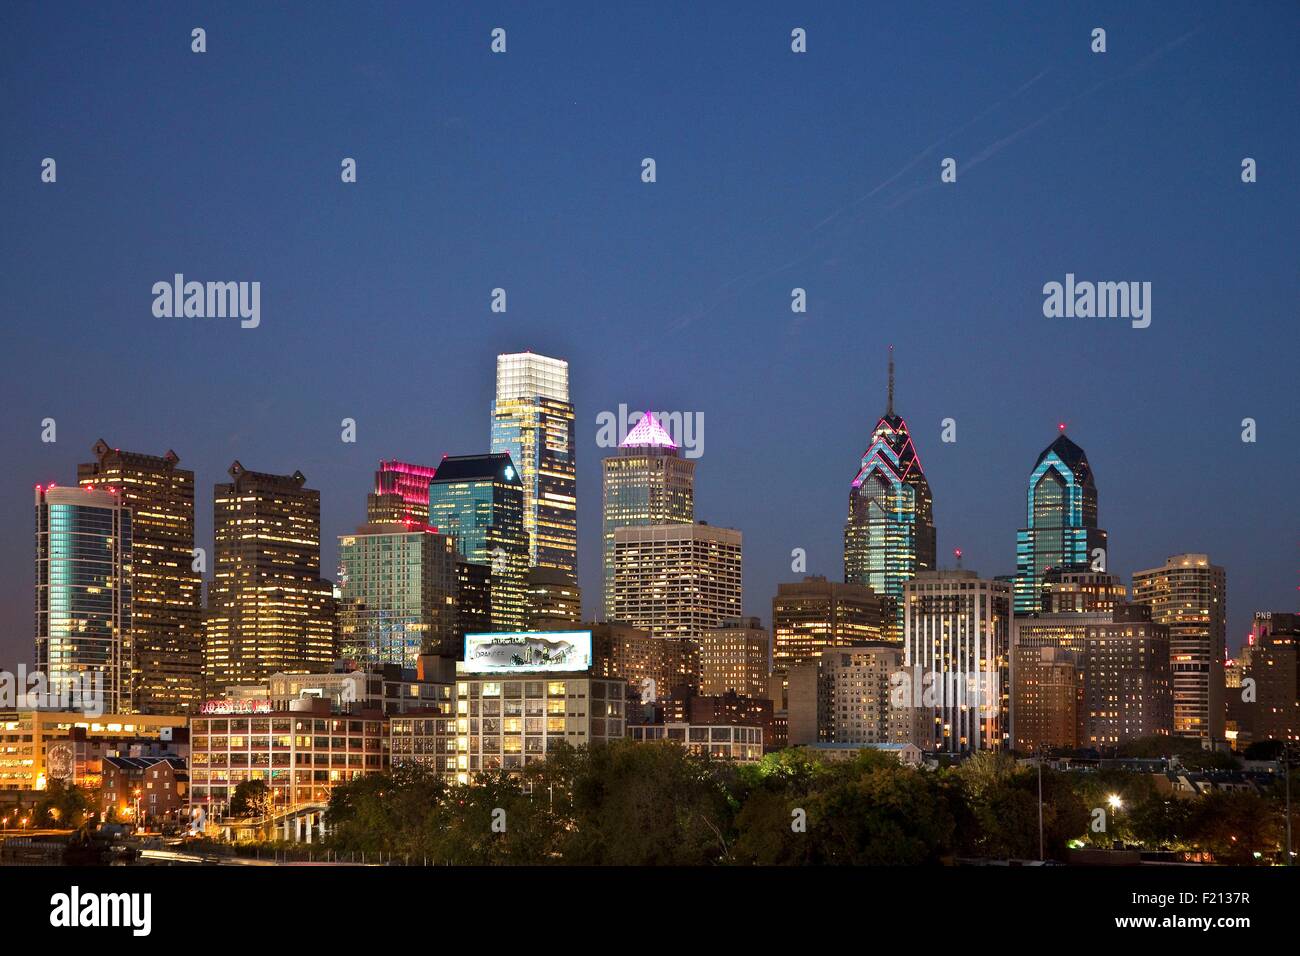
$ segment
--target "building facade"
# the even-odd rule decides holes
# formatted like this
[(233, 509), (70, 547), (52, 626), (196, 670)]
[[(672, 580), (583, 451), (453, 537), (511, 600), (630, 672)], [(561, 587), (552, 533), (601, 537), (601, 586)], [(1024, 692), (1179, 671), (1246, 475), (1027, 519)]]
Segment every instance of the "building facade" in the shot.
[(888, 403), (885, 415), (878, 420), (852, 480), (844, 536), (844, 581), (868, 587), (891, 602), (888, 638), (900, 640), (903, 626), (903, 585), (917, 573), (935, 569), (937, 541), (930, 488), (905, 421), (894, 412), (893, 354), (890, 346)]
[[(101, 712), (135, 712), (133, 676), (136, 669), (133, 616), (133, 515), (117, 491), (36, 486), (35, 597), (35, 666), (45, 678), (50, 693), (67, 700), (77, 699)], [(89, 703), (86, 694), (94, 695), (98, 705)]]
[(1098, 528), (1097, 489), (1092, 471), (1084, 450), (1062, 433), (1039, 456), (1029, 478), (1027, 497), (1027, 526), (1017, 533), (1017, 568), (1015, 580), (1015, 613), (1029, 613), (1042, 610), (1045, 584), (1050, 571), (1105, 571), (1107, 533)]
[(684, 457), (668, 433), (651, 413), (647, 412), (621, 443), (616, 454), (603, 460), (602, 504), (603, 570), (603, 615), (608, 621), (614, 614), (614, 536), (618, 528), (667, 524), (694, 524), (694, 480), (695, 462)]
[(1250, 725), (1251, 741), (1267, 740), (1284, 741), (1292, 746), (1300, 741), (1300, 614), (1279, 612), (1257, 612), (1254, 619), (1251, 641), (1252, 648), (1248, 676), (1254, 680), (1255, 700)]
[(131, 680), (133, 709), (142, 713), (193, 713), (202, 697), (202, 654), (203, 648), (202, 575), (194, 569), (195, 524), (194, 473), (177, 467), (180, 458), (170, 450), (160, 457), (114, 449), (101, 439), (94, 446), (95, 461), (78, 466), (78, 483), (83, 487), (115, 490), (121, 502), (131, 510), (132, 562), (131, 578), (133, 667)]
[(519, 472), (523, 494), (523, 528), (528, 540), (528, 566), (556, 569), (576, 579), (577, 526), (576, 491), (576, 460), (574, 434), (574, 408), (569, 398), (568, 362), (529, 352), (498, 355), (495, 398), (492, 408), (491, 451), (508, 454)]
[(489, 567), (490, 615), (492, 628), (504, 631), (525, 630), (528, 614), (526, 588), (529, 546), (524, 524), (524, 492), (521, 478), (509, 454), (502, 454), (445, 457), (430, 488), (430, 523), (452, 539), (458, 552), (469, 562)]
[(533, 630), (569, 630), (582, 621), (581, 591), (574, 577), (565, 571), (546, 567), (536, 567), (529, 570), (527, 578), (528, 629)]
[(742, 533), (737, 530), (697, 523), (692, 525), (672, 524), (621, 527), (615, 531), (614, 620), (641, 628), (661, 637), (698, 639), (707, 631), (742, 616)]
[(787, 703), (790, 717), (789, 742), (792, 746), (822, 742), (862, 744), (904, 743), (909, 741), (912, 716), (907, 709), (893, 706), (892, 699), (895, 681), (904, 676), (902, 648), (891, 642), (882, 642), (874, 645), (839, 647), (823, 651), (815, 660), (792, 667), (789, 676)]
[(339, 627), (341, 656), (364, 663), (393, 664), (408, 668), (415, 668), (421, 655), (433, 654), (454, 658), (457, 654), (456, 553), (452, 539), (427, 525), (411, 523), (362, 524), (354, 534), (339, 536)]
[(981, 579), (973, 570), (922, 572), (905, 586), (905, 663), (908, 669), (908, 703), (917, 712), (913, 723), (920, 738), (912, 741), (925, 750), (960, 752), (1003, 748), (1009, 744), (1009, 656), (1012, 588), (1005, 582)]
[(767, 631), (762, 628), (757, 618), (749, 618), (729, 623), (721, 627), (705, 631), (699, 640), (700, 676), (700, 693), (707, 695), (719, 695), (731, 691), (744, 697), (761, 698), (767, 697), (771, 666), (771, 644)]
[(893, 605), (866, 585), (834, 582), (819, 576), (810, 576), (800, 582), (780, 583), (772, 604), (774, 670), (783, 671), (796, 664), (815, 663), (826, 649), (877, 643), (892, 635)]
[(379, 469), (375, 473), (374, 491), (367, 495), (367, 523), (391, 523), (395, 522), (425, 524), (429, 519), (429, 487), (436, 473), (436, 468), (392, 460), (381, 460)]
[(231, 481), (214, 487), (214, 578), (210, 585), (204, 662), (205, 682), (209, 691), (233, 684), (259, 682), (278, 671), (327, 667), (337, 657), (333, 585), (320, 577), (320, 492), (309, 488), (301, 471), (287, 476), (248, 471), (236, 460), (228, 471)]
[(1225, 722), (1223, 661), (1226, 655), (1226, 574), (1223, 568), (1212, 564), (1206, 553), (1189, 553), (1170, 556), (1162, 567), (1134, 572), (1132, 600), (1150, 607), (1153, 621), (1169, 627), (1174, 691), (1174, 731), (1177, 735), (1222, 741), (1225, 735)]

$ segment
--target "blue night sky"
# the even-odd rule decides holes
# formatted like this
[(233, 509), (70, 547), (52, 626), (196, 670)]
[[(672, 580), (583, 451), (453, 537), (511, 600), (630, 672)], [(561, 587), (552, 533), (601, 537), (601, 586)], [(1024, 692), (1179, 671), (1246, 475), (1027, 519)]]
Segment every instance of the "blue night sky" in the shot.
[[(528, 349), (569, 359), (578, 420), (581, 580), (590, 614), (599, 595), (600, 458), (595, 417), (620, 405), (704, 413), (705, 439), (697, 474), (697, 516), (745, 532), (745, 610), (770, 622), (770, 599), (800, 546), (812, 572), (840, 578), (848, 485), (885, 401), (886, 345), (897, 346), (897, 396), (933, 488), (941, 561), (963, 547), (966, 566), (987, 575), (1012, 572), (1029, 471), (1063, 420), (1094, 466), (1112, 570), (1125, 577), (1178, 551), (1206, 551), (1228, 570), (1229, 645), (1241, 643), (1253, 611), (1295, 609), (1297, 530), (1296, 308), (1299, 302), (1300, 10), (1295, 4), (857, 4), (681, 4), (4, 4), (0, 9), (0, 299), (4, 317), (0, 559), (0, 664), (32, 658), (33, 484), (72, 481), (96, 440), (157, 455), (172, 447), (197, 474), (199, 545), (211, 547), (211, 489), (236, 457), (254, 471), (303, 472), (322, 493), (325, 573), (335, 570), (335, 537), (364, 519), (364, 499), (381, 456), (422, 462), (487, 450), (496, 353)], [(261, 281), (261, 327), (241, 330), (236, 319), (154, 319), (151, 286), (179, 272), (195, 279)], [(1082, 279), (1152, 282), (1152, 326), (1138, 331), (1123, 319), (1045, 319), (1042, 286), (1070, 272)], [(958, 183), (939, 183), (940, 160), (957, 158)], [(488, 51), (494, 26), (508, 30), (508, 54)], [(1092, 27), (1107, 28), (1108, 53), (1089, 52)], [(358, 183), (340, 183), (341, 158), (357, 158)], [(192, 27), (207, 29), (208, 53), (190, 53)], [(808, 30), (808, 54), (789, 51), (794, 26)], [(793, 287), (808, 289), (808, 313), (791, 314)], [(490, 291), (508, 289), (508, 313), (490, 312)], [(40, 183), (42, 158), (57, 159), (58, 183)], [(1240, 442), (1242, 418), (1257, 419), (1258, 443)], [(358, 420), (358, 442), (340, 442), (342, 418)], [(640, 182), (641, 158), (656, 159), (658, 182)], [(1245, 156), (1258, 160), (1258, 183), (1240, 182)], [(940, 422), (956, 419), (957, 443), (940, 443)], [(57, 419), (57, 443), (40, 442), (45, 417)]]

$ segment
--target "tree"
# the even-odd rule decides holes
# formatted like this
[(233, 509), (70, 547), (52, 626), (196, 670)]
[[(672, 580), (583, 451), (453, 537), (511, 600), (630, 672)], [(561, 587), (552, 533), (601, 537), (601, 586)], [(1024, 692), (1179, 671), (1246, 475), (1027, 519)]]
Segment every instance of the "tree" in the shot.
[(43, 792), (34, 809), (34, 819), (37, 825), (69, 829), (76, 829), (82, 826), (93, 809), (93, 804), (87, 791), (80, 787), (61, 780), (53, 780)]
[(249, 780), (241, 783), (237, 786), (231, 800), (230, 811), (231, 816), (238, 817), (262, 817), (268, 814), (270, 807), (270, 793), (267, 784), (261, 780)]

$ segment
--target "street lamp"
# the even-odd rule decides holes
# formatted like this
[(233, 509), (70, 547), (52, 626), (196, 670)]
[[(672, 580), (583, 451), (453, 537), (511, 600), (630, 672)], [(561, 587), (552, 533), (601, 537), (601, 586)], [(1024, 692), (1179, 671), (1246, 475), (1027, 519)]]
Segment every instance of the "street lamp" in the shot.
[(1123, 809), (1123, 801), (1119, 794), (1112, 793), (1107, 797), (1107, 801), (1112, 810), (1117, 811)]

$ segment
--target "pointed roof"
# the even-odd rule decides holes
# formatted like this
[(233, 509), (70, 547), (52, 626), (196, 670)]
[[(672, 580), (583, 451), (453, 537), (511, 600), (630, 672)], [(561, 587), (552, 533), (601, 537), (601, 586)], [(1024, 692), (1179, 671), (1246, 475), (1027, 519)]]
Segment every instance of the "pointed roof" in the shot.
[(1085, 451), (1062, 432), (1051, 444), (1040, 453), (1035, 464), (1035, 471), (1049, 455), (1054, 455), (1058, 458), (1081, 480), (1085, 482), (1091, 480), (1091, 469)]
[(673, 441), (669, 434), (655, 418), (651, 412), (645, 412), (642, 418), (626, 437), (619, 447), (623, 448), (636, 447), (657, 447), (674, 449), (678, 447)]

